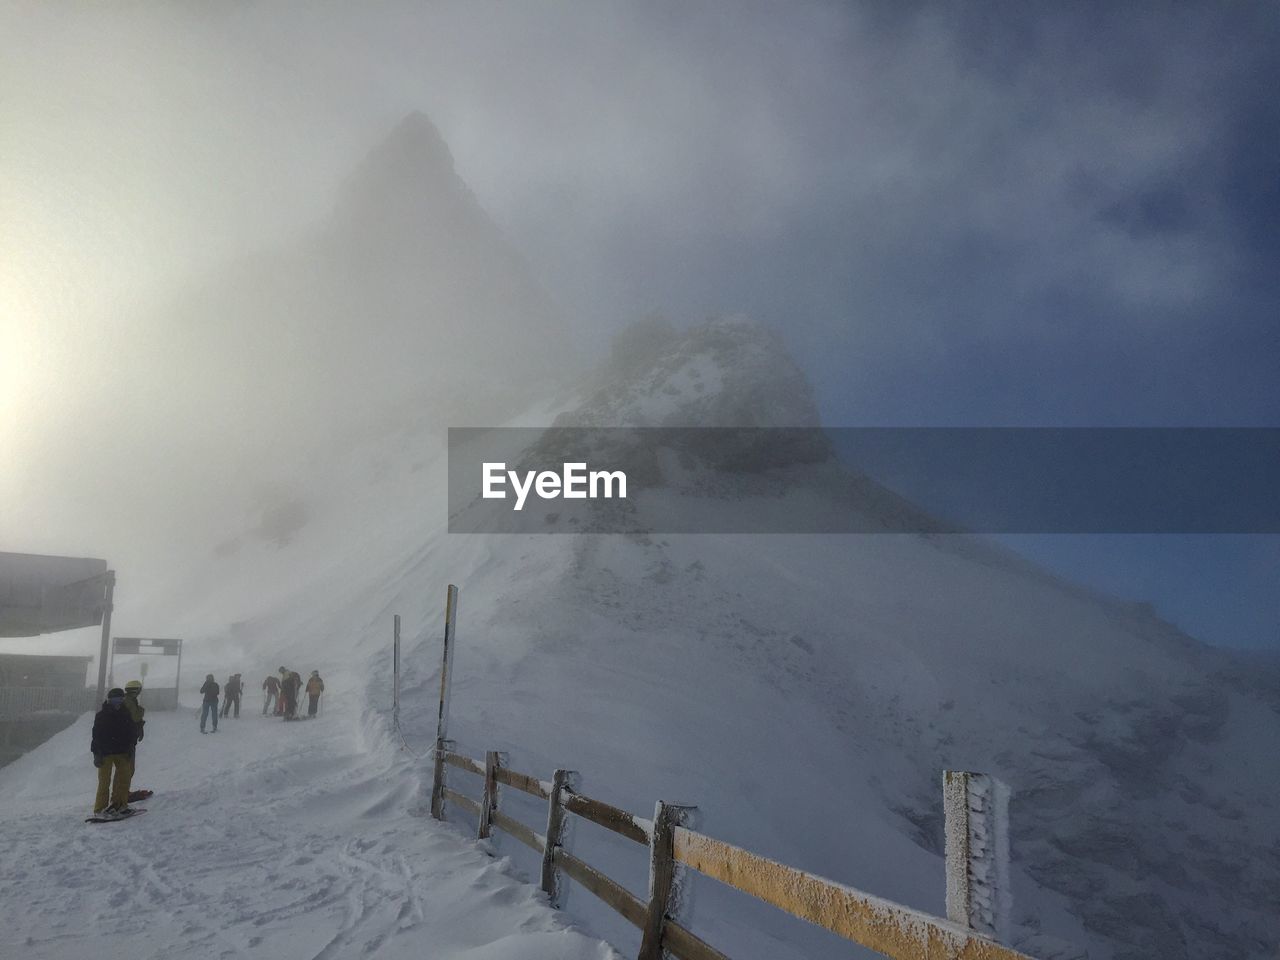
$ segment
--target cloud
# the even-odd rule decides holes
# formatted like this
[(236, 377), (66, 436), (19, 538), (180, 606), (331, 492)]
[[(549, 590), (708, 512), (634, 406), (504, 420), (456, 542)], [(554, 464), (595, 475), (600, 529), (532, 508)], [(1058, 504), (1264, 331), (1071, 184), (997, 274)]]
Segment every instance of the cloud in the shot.
[(148, 355), (171, 371), (201, 370), (200, 340), (171, 324), (162, 350), (154, 334), (174, 293), (248, 255), (290, 247), (328, 217), (343, 178), (407, 111), (423, 109), (445, 133), (460, 173), (565, 309), (582, 320), (598, 347), (622, 323), (658, 308), (682, 320), (741, 310), (779, 326), (818, 384), (828, 418), (848, 422), (984, 422), (1021, 415), (1059, 423), (1112, 411), (1135, 418), (1280, 414), (1265, 371), (1279, 360), (1258, 319), (1275, 311), (1265, 263), (1275, 237), (1276, 13), (1263, 4), (1152, 10), (1108, 4), (772, 4), (460, 3), (17, 6), (0, 15), (0, 83), (6, 120), (0, 133), (0, 421), (0, 495), (24, 509), (4, 519), (13, 537), (58, 527), (69, 538), (94, 507), (77, 469), (92, 462), (123, 482), (153, 439), (146, 415), (125, 421), (111, 411), (161, 409), (172, 402), (148, 377), (121, 378), (119, 357)]

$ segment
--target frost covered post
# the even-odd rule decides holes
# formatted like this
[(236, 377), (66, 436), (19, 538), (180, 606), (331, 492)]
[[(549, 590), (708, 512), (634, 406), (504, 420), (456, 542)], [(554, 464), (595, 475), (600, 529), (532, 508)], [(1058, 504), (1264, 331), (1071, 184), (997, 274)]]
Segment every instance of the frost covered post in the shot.
[(498, 768), (506, 765), (507, 761), (506, 755), (497, 751), (488, 751), (486, 755), (485, 778), (478, 829), (478, 838), (485, 839), (491, 836), (493, 814), (498, 810), (498, 785), (496, 773)]
[(458, 602), (458, 588), (451, 584), (447, 586), (445, 622), (437, 732), (434, 754), (434, 769), (431, 812), (434, 819), (444, 819), (445, 755), (448, 749), (447, 732), (448, 710), (451, 687), (451, 674)]
[(398, 732), (400, 728), (400, 632), (401, 624), (400, 617), (397, 613), (394, 617), (393, 636), (393, 725)]
[(1008, 804), (1010, 790), (1003, 782), (990, 775), (957, 771), (945, 771), (943, 779), (945, 820), (946, 912), (949, 920), (998, 941), (1007, 942), (1011, 912), (1011, 893), (1009, 885)]
[(548, 803), (548, 815), (541, 875), (541, 889), (547, 893), (552, 906), (560, 906), (561, 896), (558, 872), (554, 860), (555, 849), (563, 847), (566, 841), (567, 818), (562, 796), (563, 789), (575, 790), (579, 785), (579, 774), (575, 771), (557, 769), (554, 773)]
[(665, 924), (668, 919), (679, 919), (686, 870), (674, 858), (674, 827), (691, 825), (697, 807), (658, 802), (655, 806), (652, 837), (650, 847), (649, 897), (647, 917), (642, 932), (642, 941), (637, 960), (662, 960), (664, 953), (662, 945)]

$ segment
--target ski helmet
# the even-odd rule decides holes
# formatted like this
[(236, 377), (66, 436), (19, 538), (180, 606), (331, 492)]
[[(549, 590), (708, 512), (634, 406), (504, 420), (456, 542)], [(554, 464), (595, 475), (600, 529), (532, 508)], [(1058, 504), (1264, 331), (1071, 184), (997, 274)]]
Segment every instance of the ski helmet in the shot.
[(124, 690), (117, 688), (113, 688), (107, 692), (107, 700), (118, 704), (123, 702), (125, 695)]
[(127, 682), (124, 689), (125, 689), (126, 693), (134, 693), (141, 692), (143, 686), (140, 680), (135, 679)]

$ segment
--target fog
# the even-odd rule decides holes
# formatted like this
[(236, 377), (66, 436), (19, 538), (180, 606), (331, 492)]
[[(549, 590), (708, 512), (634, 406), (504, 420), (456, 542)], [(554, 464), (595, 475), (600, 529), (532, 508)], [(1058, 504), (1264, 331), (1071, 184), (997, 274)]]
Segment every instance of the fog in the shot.
[[(1158, 20), (1099, 7), (1025, 17), (1018, 6), (801, 4), (454, 4), (9, 4), (0, 11), (0, 536), (4, 549), (104, 556), (134, 569), (167, 567), (290, 500), (352, 438), (418, 421), (431, 429), (496, 420), (579, 375), (621, 326), (656, 309), (684, 324), (721, 311), (745, 311), (778, 328), (809, 373), (830, 422), (1142, 420), (1261, 422), (1276, 413), (1270, 354), (1256, 347), (1265, 300), (1251, 186), (1268, 173), (1238, 161), (1266, 108), (1257, 80), (1276, 22), (1265, 10), (1180, 11)], [(976, 388), (973, 357), (995, 354), (1031, 361)], [(1217, 323), (1236, 331), (1210, 370), (1196, 344)], [(1128, 366), (1164, 346), (1137, 390)], [(1081, 383), (1100, 351), (1108, 357), (1105, 376)], [(935, 391), (903, 389), (936, 373)]]

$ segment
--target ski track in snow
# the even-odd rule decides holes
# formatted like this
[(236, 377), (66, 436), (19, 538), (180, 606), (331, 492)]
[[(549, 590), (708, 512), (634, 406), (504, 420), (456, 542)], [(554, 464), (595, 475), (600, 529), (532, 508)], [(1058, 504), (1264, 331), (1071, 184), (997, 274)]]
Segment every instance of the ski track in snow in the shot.
[(127, 957), (136, 960), (270, 957), (274, 960), (341, 960), (345, 958), (464, 958), (468, 960), (611, 960), (618, 956), (606, 943), (569, 927), (563, 915), (549, 909), (540, 893), (454, 828), (411, 813), (420, 785), (411, 763), (382, 743), (370, 751), (361, 748), (355, 698), (335, 699), (316, 722), (285, 724), (249, 711), (239, 719), (223, 718), (217, 735), (200, 736), (194, 712), (150, 713), (134, 784), (155, 789), (143, 821), (85, 825), (96, 781), (88, 752), (89, 716), (0, 773), (0, 800), (10, 812), (0, 833), (5, 853), (0, 876), (0, 957), (51, 960)]

